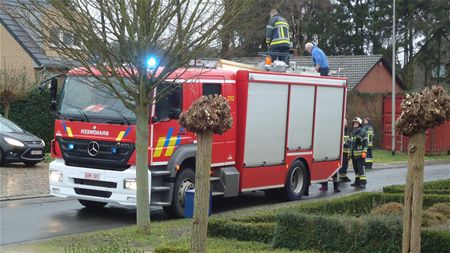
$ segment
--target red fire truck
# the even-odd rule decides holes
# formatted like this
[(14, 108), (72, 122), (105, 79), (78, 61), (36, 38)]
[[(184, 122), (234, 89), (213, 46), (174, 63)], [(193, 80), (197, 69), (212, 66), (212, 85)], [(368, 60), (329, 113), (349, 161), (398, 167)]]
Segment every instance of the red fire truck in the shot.
[[(307, 75), (241, 70), (192, 68), (184, 71), (182, 76), (168, 82), (179, 82), (175, 91), (152, 106), (149, 125), (149, 163), (150, 201), (152, 206), (162, 206), (167, 214), (177, 217), (183, 216), (185, 191), (194, 187), (195, 159), (197, 150), (196, 137), (178, 124), (178, 115), (202, 95), (219, 94), (225, 97), (230, 104), (234, 124), (231, 129), (222, 135), (214, 135), (212, 155), (211, 186), (213, 196), (233, 197), (242, 193), (262, 190), (277, 194), (288, 200), (297, 200), (301, 198), (311, 183), (327, 181), (340, 167), (342, 155), (343, 120), (346, 103), (346, 79)], [(53, 99), (53, 104), (57, 111), (51, 155), (56, 159), (49, 165), (51, 195), (76, 198), (86, 207), (102, 207), (108, 203), (127, 205), (136, 205), (135, 128), (135, 116), (119, 100), (109, 96), (107, 91), (96, 86), (96, 79), (80, 69), (73, 69), (67, 74), (58, 104)]]

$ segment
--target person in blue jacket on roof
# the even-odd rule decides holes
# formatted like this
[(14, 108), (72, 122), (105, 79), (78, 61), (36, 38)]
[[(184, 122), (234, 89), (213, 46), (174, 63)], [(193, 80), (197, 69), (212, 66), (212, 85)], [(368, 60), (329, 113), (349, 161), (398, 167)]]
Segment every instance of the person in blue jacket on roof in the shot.
[(320, 74), (322, 76), (328, 76), (329, 72), (329, 66), (327, 57), (323, 51), (312, 43), (310, 42), (309, 42), (305, 44), (305, 50), (312, 55), (314, 65), (316, 69)]

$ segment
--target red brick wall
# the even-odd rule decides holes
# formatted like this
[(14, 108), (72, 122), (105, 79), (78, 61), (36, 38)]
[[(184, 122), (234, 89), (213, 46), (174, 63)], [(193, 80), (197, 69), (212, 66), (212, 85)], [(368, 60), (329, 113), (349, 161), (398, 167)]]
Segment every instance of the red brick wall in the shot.
[[(392, 78), (391, 74), (381, 62), (378, 62), (364, 78), (360, 82), (355, 88), (355, 90), (361, 93), (392, 93)], [(396, 93), (400, 93), (404, 91), (396, 82)]]

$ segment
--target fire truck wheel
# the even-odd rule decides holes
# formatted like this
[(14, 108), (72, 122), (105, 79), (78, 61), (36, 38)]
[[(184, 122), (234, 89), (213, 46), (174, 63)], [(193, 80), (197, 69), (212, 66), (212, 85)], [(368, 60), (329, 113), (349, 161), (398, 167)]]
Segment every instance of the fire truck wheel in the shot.
[(173, 193), (172, 198), (172, 205), (163, 207), (165, 213), (169, 216), (175, 218), (184, 218), (184, 198), (186, 190), (193, 189), (195, 180), (195, 171), (191, 168), (185, 168), (179, 172), (175, 180)]
[(299, 161), (295, 161), (291, 166), (288, 172), (285, 184), (284, 190), (286, 198), (290, 201), (297, 200), (301, 199), (304, 193), (307, 186), (307, 170), (303, 163)]
[(83, 200), (79, 199), (79, 203), (87, 208), (95, 209), (102, 208), (108, 203), (92, 201), (87, 200)]

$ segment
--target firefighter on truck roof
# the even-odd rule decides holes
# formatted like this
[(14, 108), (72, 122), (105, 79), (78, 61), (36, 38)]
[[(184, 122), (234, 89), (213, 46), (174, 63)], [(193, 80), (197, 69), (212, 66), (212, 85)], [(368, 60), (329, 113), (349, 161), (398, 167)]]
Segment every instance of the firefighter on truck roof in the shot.
[(355, 117), (352, 122), (353, 122), (353, 130), (350, 135), (351, 151), (351, 156), (354, 170), (355, 174), (355, 181), (351, 186), (358, 188), (365, 189), (367, 182), (367, 177), (364, 171), (364, 159), (366, 158), (367, 150), (367, 133), (362, 126), (362, 121), (360, 117)]

